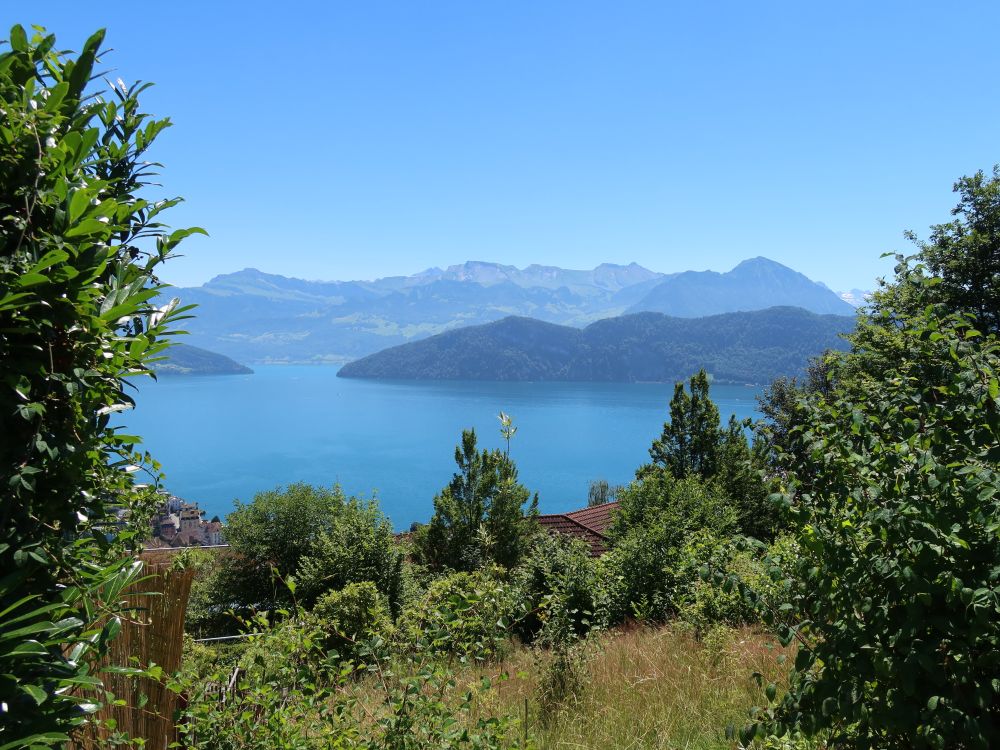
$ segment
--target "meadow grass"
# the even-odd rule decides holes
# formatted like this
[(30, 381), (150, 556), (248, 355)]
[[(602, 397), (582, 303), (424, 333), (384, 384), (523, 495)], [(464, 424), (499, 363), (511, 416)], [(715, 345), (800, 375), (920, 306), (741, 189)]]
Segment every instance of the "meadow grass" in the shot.
[(748, 629), (717, 629), (699, 642), (687, 629), (671, 626), (659, 628), (638, 627), (596, 635), (585, 647), (580, 691), (547, 716), (539, 700), (539, 680), (551, 666), (551, 656), (519, 647), (501, 666), (511, 677), (483, 696), (482, 712), (517, 714), (523, 719), (527, 708), (527, 733), (542, 750), (581, 748), (645, 749), (650, 748), (734, 748), (735, 742), (726, 739), (726, 725), (742, 726), (747, 720), (750, 707), (764, 703), (764, 695), (751, 676), (759, 671), (766, 681), (778, 681), (782, 670), (778, 657), (783, 651), (772, 639)]

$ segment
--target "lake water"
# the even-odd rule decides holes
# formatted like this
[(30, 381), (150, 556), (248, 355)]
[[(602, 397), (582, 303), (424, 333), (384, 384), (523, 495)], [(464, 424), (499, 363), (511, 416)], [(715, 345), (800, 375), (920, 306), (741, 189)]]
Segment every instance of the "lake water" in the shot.
[[(475, 427), (481, 448), (503, 447), (497, 414), (502, 410), (513, 416), (518, 431), (510, 447), (524, 485), (538, 493), (542, 512), (561, 512), (585, 506), (589, 481), (600, 477), (624, 485), (648, 458), (648, 447), (661, 431), (673, 389), (669, 384), (547, 383), (371, 381), (337, 378), (333, 366), (257, 366), (255, 375), (167, 377), (140, 385), (136, 409), (121, 420), (129, 433), (143, 436), (146, 449), (164, 465), (167, 490), (206, 509), (209, 516), (231, 512), (233, 499), (251, 500), (255, 492), (298, 481), (329, 486), (339, 482), (348, 493), (375, 496), (398, 530), (431, 517), (433, 496), (448, 483), (455, 470), (454, 450), (463, 428)], [(716, 385), (710, 391), (723, 416), (756, 417), (755, 387)]]

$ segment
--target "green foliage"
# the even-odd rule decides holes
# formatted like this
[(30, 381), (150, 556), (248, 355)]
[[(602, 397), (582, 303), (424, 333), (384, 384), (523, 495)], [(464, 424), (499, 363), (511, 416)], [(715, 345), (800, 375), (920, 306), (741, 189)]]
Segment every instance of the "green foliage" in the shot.
[(992, 178), (980, 171), (972, 176), (963, 177), (954, 184), (953, 191), (959, 195), (959, 202), (952, 211), (954, 221), (932, 226), (929, 241), (921, 241), (910, 231), (906, 236), (920, 248), (914, 256), (897, 255), (896, 278), (873, 295), (871, 306), (874, 319), (886, 311), (896, 318), (917, 316), (928, 304), (941, 304), (949, 311), (974, 315), (978, 329), (995, 334), (1000, 333), (1000, 165), (994, 167)]
[(764, 556), (757, 554), (755, 549), (738, 538), (721, 539), (706, 532), (693, 534), (684, 546), (673, 571), (678, 583), (676, 598), (679, 619), (695, 627), (697, 633), (703, 633), (720, 624), (736, 627), (760, 622), (763, 610), (773, 611), (779, 606), (783, 591), (782, 585), (771, 578), (770, 571), (775, 559), (793, 547), (788, 537), (780, 537), (768, 550), (770, 555)]
[(996, 472), (1000, 456), (1000, 356), (995, 338), (983, 338), (960, 317), (938, 319), (931, 309), (921, 316), (899, 321), (898, 342), (904, 354), (884, 371), (876, 387), (860, 395), (851, 389), (808, 397), (801, 406), (805, 419), (792, 436), (794, 450), (780, 457), (787, 461), (787, 492), (799, 548), (786, 614), (792, 625), (779, 624), (784, 641), (799, 645), (788, 691), (745, 732), (831, 732), (834, 744), (855, 747), (988, 747), (1000, 742), (1000, 581), (1000, 478)]
[(220, 604), (224, 600), (220, 593), (225, 590), (224, 573), (228, 568), (228, 563), (217, 554), (195, 548), (189, 548), (177, 553), (173, 564), (193, 569), (194, 574), (189, 595), (185, 618), (185, 632), (197, 638), (231, 634), (234, 623), (229, 611), (232, 605), (230, 601)]
[[(434, 646), (444, 638), (437, 627), (428, 627), (401, 653), (379, 636), (355, 642), (351, 662), (326, 652), (325, 634), (316, 617), (292, 611), (276, 626), (260, 615), (248, 623), (251, 631), (234, 688), (221, 697), (212, 689), (227, 683), (230, 673), (221, 670), (205, 680), (182, 674), (171, 686), (190, 697), (178, 723), (185, 747), (233, 750), (261, 750), (279, 747), (300, 750), (381, 748), (385, 750), (440, 748), (471, 749), (525, 748), (515, 720), (482, 712), (481, 697), (492, 689), (492, 681), (483, 677), (470, 686), (460, 685), (454, 665), (455, 654), (443, 654)], [(466, 613), (475, 609), (477, 602), (455, 594), (454, 610)]]
[(325, 592), (339, 590), (353, 582), (372, 581), (385, 598), (394, 616), (398, 614), (402, 592), (402, 554), (395, 543), (391, 527), (375, 503), (347, 497), (339, 487), (323, 488), (297, 483), (281, 489), (258, 493), (250, 504), (237, 503), (236, 511), (229, 515), (226, 536), (234, 553), (224, 559), (211, 584), (213, 600), (207, 609), (213, 616), (228, 610), (269, 609), (289, 604), (294, 594), (284, 582), (291, 577), (295, 582), (295, 594), (309, 607)]
[(504, 653), (510, 638), (512, 622), (520, 613), (511, 588), (501, 581), (502, 570), (483, 570), (470, 573), (460, 572), (439, 577), (431, 583), (423, 597), (405, 612), (400, 628), (406, 651), (418, 643), (438, 654), (453, 654), (464, 660), (484, 661), (495, 660)]
[(515, 631), (524, 641), (531, 641), (538, 637), (548, 622), (554, 618), (567, 622), (566, 629), (577, 636), (585, 635), (594, 627), (603, 624), (604, 608), (594, 560), (590, 556), (589, 547), (579, 540), (573, 540), (561, 535), (540, 534), (535, 540), (530, 553), (519, 568), (515, 584), (516, 598), (524, 613), (515, 623)]
[[(455, 449), (455, 461), (459, 469), (448, 486), (434, 499), (435, 512), (427, 528), (415, 538), (421, 560), (436, 570), (447, 568), (462, 571), (471, 571), (491, 563), (513, 568), (524, 553), (532, 528), (524, 513), (524, 507), (529, 499), (529, 491), (518, 482), (516, 466), (507, 452), (478, 450), (475, 430), (463, 430), (461, 445)], [(528, 508), (529, 517), (537, 513), (537, 494)], [(513, 429), (508, 423), (504, 427), (508, 442)]]
[(119, 81), (105, 92), (90, 89), (104, 36), (103, 30), (90, 37), (77, 57), (57, 51), (55, 37), (40, 31), (31, 37), (18, 25), (10, 31), (9, 47), (0, 57), (0, 387), (0, 481), (5, 489), (0, 534), (0, 747), (57, 745), (96, 708), (86, 689), (100, 684), (89, 668), (121, 627), (116, 617), (122, 590), (138, 571), (123, 555), (152, 500), (152, 489), (134, 481), (133, 472), (143, 467), (158, 481), (158, 464), (136, 450), (137, 440), (110, 426), (112, 416), (133, 406), (125, 377), (149, 375), (183, 311), (175, 300), (159, 308), (151, 303), (163, 290), (155, 271), (185, 236), (202, 230), (168, 231), (159, 216), (180, 199), (150, 200), (145, 193), (154, 169), (146, 151), (170, 121), (154, 119), (140, 110), (138, 97), (150, 84), (127, 86)]
[(187, 696), (186, 706), (181, 710), (177, 727), (186, 748), (219, 750), (269, 750), (276, 747), (300, 750), (336, 747), (356, 747), (350, 741), (358, 737), (358, 730), (343, 722), (339, 713), (330, 709), (331, 690), (345, 677), (324, 667), (322, 632), (313, 624), (290, 619), (273, 628), (261, 617), (249, 623), (251, 635), (239, 664), (238, 681), (224, 697), (216, 691), (229, 684), (231, 670), (220, 670), (203, 679), (188, 672), (177, 676), (169, 687)]
[(389, 522), (374, 504), (368, 504), (352, 499), (346, 502), (331, 528), (323, 531), (316, 539), (309, 552), (302, 557), (295, 576), (298, 588), (296, 592), (303, 604), (309, 605), (325, 591), (338, 590), (355, 582), (371, 582), (383, 596), (393, 618), (398, 617), (401, 608), (403, 555), (396, 542)]
[(663, 541), (671, 548), (678, 548), (689, 533), (702, 529), (710, 529), (719, 536), (737, 532), (737, 516), (728, 499), (717, 484), (703, 481), (697, 477), (678, 479), (665, 471), (649, 471), (623, 490), (610, 532), (612, 539), (616, 541), (622, 540), (631, 533), (644, 531), (663, 526)]
[(769, 492), (763, 477), (765, 448), (751, 446), (746, 431), (750, 424), (731, 417), (726, 429), (721, 427), (719, 412), (709, 393), (709, 380), (705, 371), (701, 370), (689, 380), (689, 393), (682, 382), (677, 382), (670, 404), (670, 420), (664, 424), (661, 436), (654, 441), (649, 451), (653, 463), (636, 472), (639, 479), (658, 472), (680, 479), (696, 477), (715, 484), (728, 499), (737, 516), (739, 526), (744, 533), (767, 539), (772, 538), (781, 524), (780, 511), (767, 500)]
[(677, 478), (698, 475), (705, 478), (713, 477), (718, 469), (720, 434), (720, 417), (718, 409), (709, 396), (709, 383), (707, 373), (702, 368), (689, 382), (690, 394), (685, 388), (683, 382), (677, 382), (670, 404), (670, 420), (664, 424), (661, 436), (654, 441), (649, 451), (653, 463), (664, 468)]
[(617, 624), (634, 617), (643, 620), (662, 621), (678, 612), (680, 587), (686, 579), (683, 567), (683, 550), (693, 535), (705, 533), (718, 540), (737, 532), (737, 516), (728, 499), (716, 484), (693, 477), (678, 480), (665, 471), (650, 471), (623, 491), (611, 533), (616, 544), (600, 561), (601, 573), (607, 604), (609, 622)]
[(393, 625), (392, 616), (378, 588), (370, 581), (347, 584), (342, 590), (328, 592), (319, 598), (311, 612), (318, 621), (320, 629), (325, 633), (327, 646), (335, 649), (342, 655), (353, 655), (356, 642), (374, 635), (390, 636)]

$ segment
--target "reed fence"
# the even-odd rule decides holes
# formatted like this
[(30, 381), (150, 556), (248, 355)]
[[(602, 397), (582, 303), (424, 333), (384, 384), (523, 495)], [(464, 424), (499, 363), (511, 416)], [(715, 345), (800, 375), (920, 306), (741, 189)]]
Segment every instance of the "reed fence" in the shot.
[[(122, 705), (104, 705), (91, 724), (70, 743), (70, 750), (97, 750), (117, 733), (141, 739), (148, 750), (165, 750), (177, 739), (174, 721), (179, 696), (166, 688), (165, 678), (180, 667), (183, 645), (184, 621), (194, 570), (179, 569), (168, 564), (147, 563), (142, 577), (128, 591), (129, 614), (123, 619), (121, 633), (112, 641), (109, 654), (99, 668), (111, 665), (147, 667), (154, 664), (162, 668), (165, 679), (157, 680), (105, 672), (101, 674), (105, 685)], [(109, 728), (107, 719), (114, 719), (114, 732)]]

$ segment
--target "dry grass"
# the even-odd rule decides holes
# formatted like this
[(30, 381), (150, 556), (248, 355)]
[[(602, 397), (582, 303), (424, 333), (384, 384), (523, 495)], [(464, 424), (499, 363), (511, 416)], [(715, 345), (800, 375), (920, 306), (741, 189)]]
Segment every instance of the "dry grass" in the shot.
[(751, 675), (757, 671), (776, 681), (781, 670), (777, 660), (780, 650), (772, 640), (748, 630), (718, 630), (700, 643), (680, 629), (668, 628), (657, 629), (642, 628), (605, 634), (594, 640), (586, 657), (582, 692), (565, 703), (548, 722), (543, 722), (538, 701), (538, 677), (547, 664), (527, 650), (517, 650), (503, 666), (512, 677), (483, 699), (482, 711), (524, 715), (527, 700), (528, 732), (542, 749), (732, 748), (734, 744), (724, 738), (727, 724), (743, 725), (750, 707), (764, 700)]

